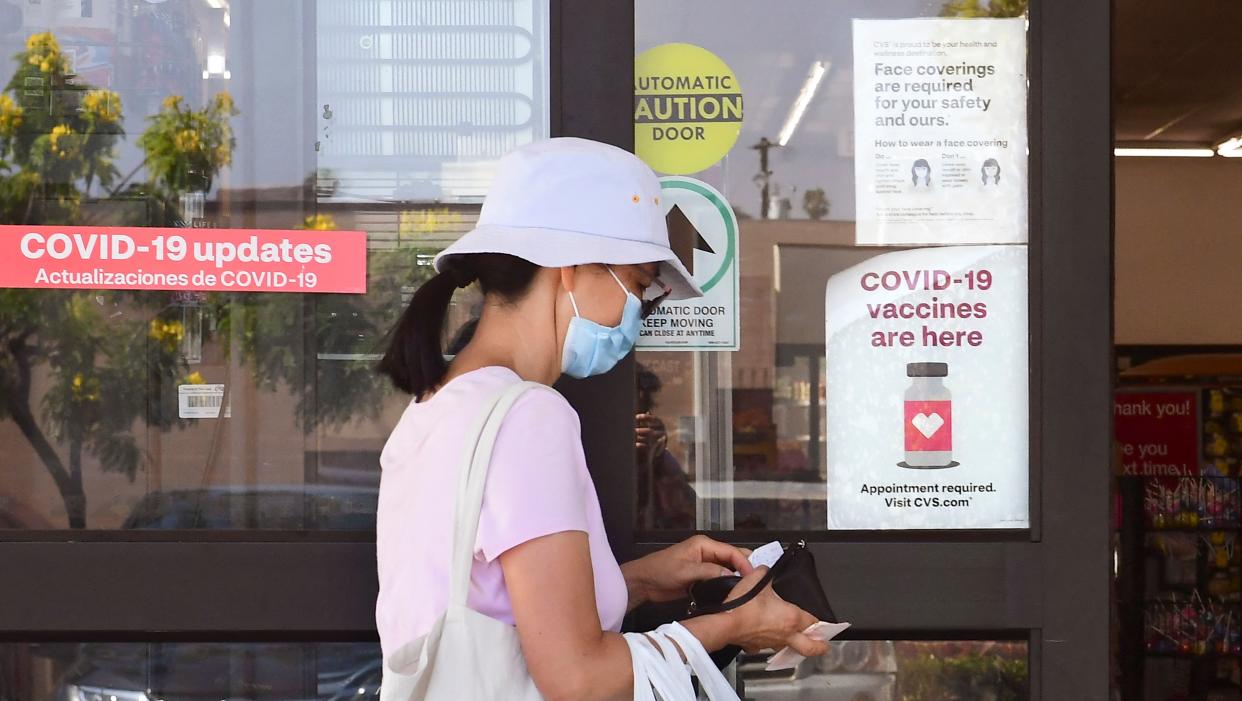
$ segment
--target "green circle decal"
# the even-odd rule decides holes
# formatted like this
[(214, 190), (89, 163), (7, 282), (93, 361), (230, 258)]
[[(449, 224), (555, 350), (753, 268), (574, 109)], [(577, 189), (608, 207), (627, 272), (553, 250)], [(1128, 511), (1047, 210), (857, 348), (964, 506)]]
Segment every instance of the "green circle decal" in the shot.
[(737, 222), (732, 210), (722, 195), (713, 188), (699, 181), (688, 178), (674, 177), (661, 178), (661, 187), (668, 190), (681, 189), (696, 193), (711, 203), (719, 213), (724, 223), (726, 235), (725, 251), (720, 266), (707, 281), (701, 284), (700, 288), (705, 293), (714, 288), (729, 271), (736, 255), (737, 237)]

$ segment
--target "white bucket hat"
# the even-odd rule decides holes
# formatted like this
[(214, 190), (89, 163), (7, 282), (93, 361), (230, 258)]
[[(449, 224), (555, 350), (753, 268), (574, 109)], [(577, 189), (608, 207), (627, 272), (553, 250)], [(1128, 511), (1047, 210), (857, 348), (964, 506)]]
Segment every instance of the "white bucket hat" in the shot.
[(499, 161), (475, 228), (438, 254), (433, 261), (438, 272), (447, 256), (478, 253), (506, 253), (545, 267), (561, 267), (591, 263), (620, 264), (661, 263), (660, 279), (671, 288), (669, 299), (695, 298), (703, 294), (670, 246), (658, 177), (637, 156), (617, 147), (585, 139), (566, 137), (538, 141), (510, 152)]

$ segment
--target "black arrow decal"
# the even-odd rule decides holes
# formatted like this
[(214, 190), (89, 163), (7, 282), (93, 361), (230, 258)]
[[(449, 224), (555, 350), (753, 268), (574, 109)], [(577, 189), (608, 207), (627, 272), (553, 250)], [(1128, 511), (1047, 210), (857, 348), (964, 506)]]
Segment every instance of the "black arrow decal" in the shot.
[(697, 238), (695, 248), (710, 254), (714, 254), (715, 252), (713, 248), (709, 245), (699, 232), (696, 231)]
[(666, 221), (669, 234), (670, 246), (686, 269), (693, 275), (693, 251), (702, 237), (678, 205), (674, 204), (666, 216)]
[(666, 221), (669, 232), (670, 245), (680, 261), (693, 275), (693, 249), (701, 250), (710, 254), (715, 254), (714, 250), (676, 203), (666, 215)]

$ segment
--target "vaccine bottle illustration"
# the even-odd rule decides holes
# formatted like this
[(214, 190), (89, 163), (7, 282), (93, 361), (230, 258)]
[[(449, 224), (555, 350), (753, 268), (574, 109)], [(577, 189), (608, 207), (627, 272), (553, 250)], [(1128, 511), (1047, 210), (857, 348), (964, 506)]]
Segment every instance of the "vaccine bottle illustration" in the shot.
[(912, 380), (904, 396), (904, 434), (905, 462), (903, 466), (915, 468), (950, 467), (954, 465), (952, 458), (952, 407), (951, 394), (944, 384), (944, 379), (948, 374), (948, 363), (931, 362), (907, 363), (906, 374)]

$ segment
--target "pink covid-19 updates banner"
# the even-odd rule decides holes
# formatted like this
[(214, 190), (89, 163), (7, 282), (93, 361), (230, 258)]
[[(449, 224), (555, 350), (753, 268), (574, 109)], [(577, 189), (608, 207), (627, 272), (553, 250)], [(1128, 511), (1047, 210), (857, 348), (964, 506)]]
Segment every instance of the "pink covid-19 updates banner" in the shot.
[(39, 226), (0, 225), (0, 288), (111, 289), (321, 293), (364, 293), (366, 289), (366, 232), (359, 231), (283, 230), (180, 228)]

